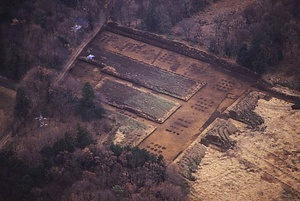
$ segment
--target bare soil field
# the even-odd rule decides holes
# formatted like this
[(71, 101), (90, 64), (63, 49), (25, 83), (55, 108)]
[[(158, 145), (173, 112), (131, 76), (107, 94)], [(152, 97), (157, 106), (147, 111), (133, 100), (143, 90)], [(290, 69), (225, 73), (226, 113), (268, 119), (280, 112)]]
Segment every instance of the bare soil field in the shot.
[[(240, 96), (244, 93), (251, 84), (249, 78), (234, 74), (210, 64), (164, 49), (107, 31), (103, 31), (96, 37), (92, 41), (80, 54), (81, 58), (86, 57), (89, 53), (94, 54), (96, 63), (103, 63), (108, 65), (103, 69), (95, 64), (92, 77), (102, 77), (97, 74), (104, 75), (101, 79), (114, 80), (118, 81), (118, 77), (133, 82), (133, 86), (139, 89), (178, 103), (182, 106), (166, 119), (162, 125), (156, 125), (155, 122), (148, 122), (158, 128), (155, 131), (139, 144), (139, 148), (144, 148), (153, 153), (158, 154), (162, 154), (167, 162), (172, 162), (176, 156), (184, 150), (199, 134), (204, 127), (205, 127)], [(196, 89), (185, 101), (173, 98), (170, 94), (153, 92), (148, 87), (144, 88), (145, 84), (135, 84), (140, 82), (149, 83), (153, 85), (152, 81), (162, 89), (166, 86), (171, 89), (177, 85), (174, 80), (179, 82), (184, 88), (174, 88), (177, 94), (182, 94), (189, 91), (188, 86)], [(74, 72), (81, 71), (86, 75), (89, 73), (83, 71), (84, 67), (79, 67), (76, 62)], [(116, 94), (120, 93), (124, 95), (124, 87), (119, 93), (115, 90), (110, 90), (109, 94)], [(109, 69), (116, 78), (103, 74), (102, 70), (107, 72)], [(119, 105), (121, 109), (120, 105), (124, 105), (125, 99), (118, 97)], [(129, 109), (130, 113), (139, 115), (139, 111)], [(102, 101), (107, 102), (107, 97), (102, 95)], [(160, 104), (155, 103), (153, 107), (148, 109), (152, 110)], [(146, 121), (145, 119), (139, 117), (139, 121)], [(139, 105), (146, 105), (143, 100)], [(92, 66), (90, 61), (86, 66)], [(163, 78), (157, 81), (155, 77)], [(208, 83), (202, 87), (202, 83)], [(108, 104), (114, 105), (112, 101)], [(146, 75), (155, 75), (149, 77)]]
[(103, 75), (99, 73), (100, 69), (88, 63), (78, 60), (73, 64), (73, 65), (69, 73), (75, 81), (80, 83), (83, 84), (87, 82), (89, 82), (92, 86), (96, 86), (101, 79), (103, 78)]
[(14, 103), (16, 92), (16, 91), (7, 88), (1, 87), (0, 88), (0, 132), (1, 136), (2, 134), (5, 130), (7, 126), (8, 125), (9, 125), (13, 118), (13, 113)]

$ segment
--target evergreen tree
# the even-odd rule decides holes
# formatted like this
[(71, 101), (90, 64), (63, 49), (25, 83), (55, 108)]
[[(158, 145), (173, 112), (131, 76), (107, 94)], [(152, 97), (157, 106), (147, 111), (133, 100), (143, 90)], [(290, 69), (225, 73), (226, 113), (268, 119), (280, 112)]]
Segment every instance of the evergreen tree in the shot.
[(94, 105), (93, 101), (95, 96), (94, 93), (93, 89), (89, 82), (86, 82), (82, 90), (82, 94), (81, 105), (85, 108), (93, 108), (94, 106)]
[(105, 112), (103, 108), (100, 106), (96, 106), (94, 103), (94, 99), (95, 97), (93, 89), (89, 82), (86, 82), (82, 90), (82, 99), (80, 100), (79, 113), (81, 116), (83, 120), (87, 120), (95, 118), (101, 118)]
[(77, 147), (81, 148), (82, 149), (89, 145), (94, 143), (94, 142), (93, 138), (92, 138), (87, 130), (87, 129), (84, 128), (79, 125), (77, 127), (77, 133), (76, 137)]
[(16, 95), (14, 110), (14, 115), (16, 118), (25, 119), (28, 117), (31, 106), (31, 102), (29, 98), (28, 98), (24, 89), (22, 88), (18, 88)]

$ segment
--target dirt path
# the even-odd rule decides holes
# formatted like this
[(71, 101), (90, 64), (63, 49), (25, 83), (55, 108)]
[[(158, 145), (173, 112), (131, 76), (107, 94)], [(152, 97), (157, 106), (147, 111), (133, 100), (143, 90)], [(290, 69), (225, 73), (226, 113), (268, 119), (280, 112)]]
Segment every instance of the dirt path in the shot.
[(57, 85), (62, 79), (69, 70), (74, 62), (77, 58), (86, 45), (100, 32), (105, 22), (104, 18), (100, 23), (99, 27), (95, 30), (87, 37), (84, 40), (80, 45), (71, 55), (68, 61), (65, 65), (61, 71), (61, 72), (54, 81), (54, 85)]

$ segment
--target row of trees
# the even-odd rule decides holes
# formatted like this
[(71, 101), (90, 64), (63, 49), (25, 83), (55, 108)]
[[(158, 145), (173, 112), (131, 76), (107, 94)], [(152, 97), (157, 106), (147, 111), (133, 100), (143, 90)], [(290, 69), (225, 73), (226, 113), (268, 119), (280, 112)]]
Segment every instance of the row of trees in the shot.
[(105, 111), (103, 107), (96, 105), (95, 106), (94, 99), (95, 97), (93, 89), (89, 82), (86, 82), (82, 90), (82, 97), (79, 104), (79, 111), (78, 111), (81, 116), (83, 120), (88, 120), (96, 118), (100, 118), (104, 116)]
[(77, 98), (71, 91), (56, 87), (51, 87), (51, 81), (56, 75), (53, 70), (49, 70), (45, 68), (35, 68), (30, 70), (26, 76), (23, 81), (23, 86), (17, 90), (15, 102), (14, 107), (14, 115), (17, 120), (23, 121), (28, 119), (28, 117), (33, 118), (32, 114), (33, 115), (37, 116), (41, 114), (45, 115), (49, 117), (56, 116), (61, 116), (62, 119), (66, 116), (76, 114), (80, 116), (82, 120), (87, 121), (104, 117), (105, 111), (99, 102), (96, 104), (94, 100), (95, 98), (94, 92), (92, 86), (88, 82), (84, 85), (82, 89), (81, 98)]
[(132, 1), (124, 1), (113, 4), (110, 14), (112, 20), (123, 24), (128, 26), (132, 26), (136, 28), (158, 33), (167, 33), (175, 24), (183, 19), (191, 16), (195, 13), (199, 11), (204, 8), (212, 2), (211, 0), (168, 0), (164, 1), (152, 0), (136, 0)]

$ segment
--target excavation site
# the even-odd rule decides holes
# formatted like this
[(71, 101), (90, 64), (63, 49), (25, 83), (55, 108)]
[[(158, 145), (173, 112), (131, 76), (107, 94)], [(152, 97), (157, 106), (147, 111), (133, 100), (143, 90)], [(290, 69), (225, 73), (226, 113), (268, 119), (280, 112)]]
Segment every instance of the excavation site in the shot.
[[(96, 98), (103, 106), (120, 120), (120, 128), (115, 132), (114, 143), (124, 146), (137, 146), (158, 156), (162, 155), (169, 166), (175, 166), (191, 187), (190, 196), (192, 200), (286, 200), (298, 200), (300, 193), (300, 175), (299, 171), (300, 159), (299, 145), (300, 141), (299, 132), (300, 115), (298, 111), (292, 109), (289, 98), (264, 87), (257, 75), (241, 67), (233, 66), (213, 56), (180, 42), (173, 41), (148, 33), (127, 28), (111, 23), (104, 27), (87, 45), (80, 53), (71, 67), (60, 82), (63, 84), (71, 81), (81, 83), (90, 82), (95, 92)], [(132, 130), (122, 129), (122, 125)]]

